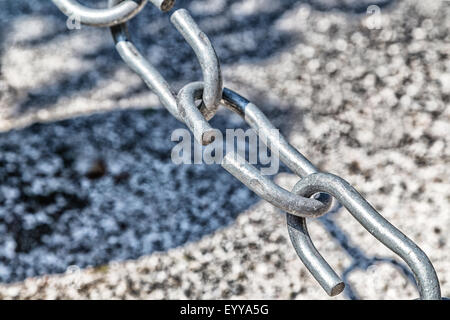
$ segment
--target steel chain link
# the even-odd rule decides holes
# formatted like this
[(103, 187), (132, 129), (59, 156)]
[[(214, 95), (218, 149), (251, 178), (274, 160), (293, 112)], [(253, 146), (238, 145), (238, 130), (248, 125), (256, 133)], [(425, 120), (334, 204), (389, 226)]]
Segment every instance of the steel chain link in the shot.
[[(414, 272), (421, 299), (441, 299), (439, 282), (432, 264), (424, 252), (412, 241), (380, 215), (351, 185), (340, 177), (327, 173), (320, 172), (310, 161), (294, 148), (280, 135), (274, 133), (275, 128), (257, 106), (228, 88), (223, 88), (219, 61), (210, 40), (200, 29), (186, 9), (176, 10), (171, 16), (170, 20), (193, 49), (200, 63), (203, 75), (203, 82), (195, 82), (187, 84), (176, 95), (164, 78), (139, 52), (129, 39), (126, 22), (135, 16), (146, 4), (147, 0), (109, 0), (107, 9), (91, 9), (79, 4), (74, 0), (51, 0), (66, 16), (77, 15), (81, 23), (101, 27), (110, 26), (117, 51), (130, 68), (140, 76), (151, 90), (155, 92), (166, 109), (176, 118), (186, 124), (193, 133), (196, 140), (203, 145), (208, 145), (214, 141), (216, 131), (208, 122), (217, 112), (219, 105), (223, 105), (243, 118), (264, 140), (271, 149), (277, 151), (284, 164), (301, 178), (291, 192), (282, 188), (260, 173), (255, 167), (233, 152), (228, 152), (221, 163), (222, 167), (238, 179), (259, 196), (287, 213), (287, 225), (290, 238), (297, 253), (304, 264), (327, 293), (333, 296), (343, 291), (344, 283), (318, 252), (307, 231), (306, 218), (318, 217), (327, 213), (331, 206), (333, 197), (343, 205), (368, 232), (403, 259)], [(169, 11), (174, 4), (174, 0), (148, 0), (161, 11)], [(196, 100), (201, 100), (201, 104), (197, 107)]]

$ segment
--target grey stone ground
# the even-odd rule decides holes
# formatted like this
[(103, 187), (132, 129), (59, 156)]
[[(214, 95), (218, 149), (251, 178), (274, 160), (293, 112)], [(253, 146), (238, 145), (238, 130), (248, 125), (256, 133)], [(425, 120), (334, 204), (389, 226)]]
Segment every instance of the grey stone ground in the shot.
[[(0, 298), (132, 298), (269, 298), (324, 299), (328, 298), (298, 259), (288, 239), (284, 216), (270, 205), (261, 201), (221, 168), (205, 166), (175, 166), (170, 160), (170, 133), (181, 125), (163, 110), (155, 97), (115, 54), (108, 31), (87, 27), (72, 31), (66, 29), (64, 19), (49, 1), (3, 1), (0, 16), (9, 23), (1, 30), (0, 119), (0, 177), (0, 242)], [(381, 213), (416, 242), (430, 256), (440, 279), (443, 295), (450, 296), (449, 123), (450, 65), (449, 2), (404, 1), (392, 3), (378, 2), (382, 9), (381, 30), (368, 30), (364, 13), (370, 1), (243, 1), (211, 0), (207, 1), (179, 1), (179, 6), (188, 8), (211, 39), (220, 58), (226, 86), (233, 88), (259, 105), (285, 136), (321, 169), (340, 175), (353, 184)], [(348, 289), (340, 298), (413, 298), (418, 297), (405, 266), (392, 262), (393, 255), (369, 235), (343, 210), (310, 223), (316, 246), (346, 280)], [(200, 79), (201, 73), (191, 51), (165, 17), (148, 6), (131, 24), (133, 39), (177, 90), (186, 82)], [(212, 121), (219, 128), (239, 127), (244, 124), (224, 111)], [(275, 180), (290, 189), (298, 179), (285, 171)], [(386, 262), (370, 264), (374, 257), (386, 258)], [(58, 122), (81, 114), (85, 116)]]

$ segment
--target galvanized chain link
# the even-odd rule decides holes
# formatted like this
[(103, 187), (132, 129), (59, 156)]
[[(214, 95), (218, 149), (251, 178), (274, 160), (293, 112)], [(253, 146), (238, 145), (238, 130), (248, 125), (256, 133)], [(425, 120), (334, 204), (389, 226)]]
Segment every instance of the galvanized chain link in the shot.
[[(272, 150), (276, 150), (284, 164), (301, 178), (291, 192), (282, 188), (260, 173), (255, 167), (233, 152), (228, 152), (221, 162), (222, 167), (242, 182), (259, 196), (287, 213), (287, 226), (291, 241), (301, 260), (323, 288), (331, 296), (338, 294), (344, 290), (344, 283), (318, 252), (307, 231), (306, 218), (318, 217), (327, 213), (331, 206), (333, 197), (343, 205), (366, 230), (405, 261), (414, 273), (421, 299), (441, 299), (439, 283), (435, 270), (425, 253), (412, 241), (379, 214), (348, 182), (337, 176), (319, 171), (310, 161), (294, 148), (280, 134), (274, 134), (275, 128), (257, 106), (228, 88), (223, 88), (219, 61), (210, 40), (200, 29), (186, 9), (176, 10), (171, 16), (171, 21), (193, 49), (200, 63), (203, 75), (203, 81), (186, 84), (176, 95), (162, 75), (141, 55), (128, 36), (126, 22), (136, 15), (143, 8), (147, 1), (109, 0), (107, 9), (90, 9), (79, 4), (74, 0), (52, 0), (66, 16), (77, 15), (81, 23), (97, 26), (110, 26), (117, 51), (125, 62), (142, 78), (150, 89), (157, 94), (161, 102), (172, 115), (186, 124), (193, 133), (196, 140), (203, 145), (208, 145), (214, 141), (216, 131), (208, 122), (217, 112), (219, 105), (223, 105), (243, 118), (250, 125)], [(170, 11), (175, 0), (149, 0), (152, 4), (162, 11)], [(196, 105), (197, 100), (201, 100), (201, 105)]]

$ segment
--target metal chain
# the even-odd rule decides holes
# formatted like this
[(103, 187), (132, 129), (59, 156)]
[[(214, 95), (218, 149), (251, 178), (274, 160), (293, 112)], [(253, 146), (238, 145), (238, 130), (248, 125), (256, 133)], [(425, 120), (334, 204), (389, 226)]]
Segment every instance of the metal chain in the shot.
[[(424, 252), (411, 240), (379, 214), (347, 181), (333, 174), (320, 172), (313, 164), (280, 135), (274, 133), (276, 129), (257, 106), (230, 89), (223, 88), (220, 66), (216, 53), (209, 39), (200, 29), (186, 9), (176, 10), (169, 19), (193, 49), (199, 61), (203, 75), (203, 81), (186, 84), (176, 95), (164, 78), (139, 52), (129, 39), (126, 22), (136, 15), (144, 6), (148, 0), (108, 0), (108, 9), (91, 9), (79, 4), (74, 0), (52, 0), (66, 16), (77, 15), (81, 23), (97, 26), (110, 26), (117, 51), (125, 62), (142, 78), (150, 89), (157, 94), (161, 102), (174, 117), (186, 124), (193, 133), (196, 140), (203, 145), (208, 145), (214, 141), (216, 131), (208, 122), (217, 112), (220, 104), (241, 116), (257, 133), (273, 151), (277, 151), (282, 162), (297, 175), (301, 178), (291, 192), (282, 188), (260, 173), (255, 167), (233, 152), (227, 152), (222, 161), (221, 166), (259, 196), (280, 209), (286, 212), (288, 232), (292, 243), (299, 257), (330, 297), (338, 294), (344, 290), (344, 283), (315, 248), (307, 230), (306, 218), (319, 217), (327, 213), (331, 206), (334, 198), (343, 205), (364, 228), (383, 244), (402, 258), (412, 270), (416, 279), (421, 299), (441, 299), (439, 282), (432, 264)], [(174, 4), (174, 0), (150, 0), (160, 11), (169, 11)], [(201, 105), (196, 105), (197, 100), (201, 100)]]

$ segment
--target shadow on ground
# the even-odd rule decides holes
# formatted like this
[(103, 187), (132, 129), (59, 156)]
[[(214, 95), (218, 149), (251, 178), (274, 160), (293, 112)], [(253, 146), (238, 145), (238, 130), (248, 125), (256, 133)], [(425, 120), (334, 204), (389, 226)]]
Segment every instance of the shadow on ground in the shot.
[(200, 238), (230, 224), (238, 214), (257, 201), (257, 197), (218, 165), (175, 165), (171, 160), (171, 150), (176, 143), (170, 141), (171, 132), (181, 125), (166, 111), (123, 111), (84, 117), (48, 124), (36, 124), (22, 130), (0, 134), (0, 178), (2, 182), (0, 197), (0, 227), (3, 246), (0, 253), (1, 279), (5, 281), (16, 281), (32, 275), (65, 271), (68, 265), (76, 264), (81, 267), (103, 264), (111, 260), (131, 259), (157, 251), (163, 251)]

